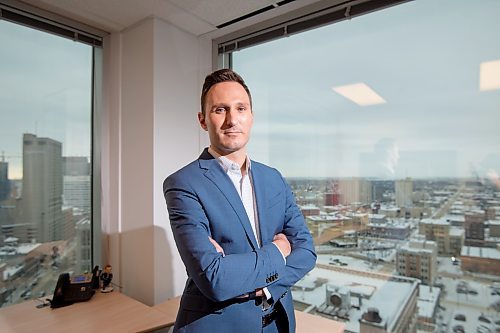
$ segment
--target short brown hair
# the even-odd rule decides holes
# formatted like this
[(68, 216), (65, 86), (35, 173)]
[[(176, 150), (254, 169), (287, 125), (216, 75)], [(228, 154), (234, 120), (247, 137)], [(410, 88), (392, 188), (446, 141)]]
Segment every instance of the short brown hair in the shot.
[(240, 84), (244, 88), (248, 95), (250, 102), (250, 106), (252, 106), (252, 101), (251, 94), (249, 90), (242, 77), (231, 69), (220, 69), (206, 76), (202, 90), (201, 97), (201, 110), (202, 114), (205, 114), (205, 108), (206, 96), (211, 87), (218, 83), (225, 82), (236, 82)]

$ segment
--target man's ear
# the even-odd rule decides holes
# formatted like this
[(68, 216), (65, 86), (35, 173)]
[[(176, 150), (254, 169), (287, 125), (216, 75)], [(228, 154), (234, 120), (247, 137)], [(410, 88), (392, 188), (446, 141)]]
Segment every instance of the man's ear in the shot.
[(202, 112), (198, 112), (198, 119), (201, 127), (206, 131), (208, 130), (207, 125), (206, 123), (204, 114)]

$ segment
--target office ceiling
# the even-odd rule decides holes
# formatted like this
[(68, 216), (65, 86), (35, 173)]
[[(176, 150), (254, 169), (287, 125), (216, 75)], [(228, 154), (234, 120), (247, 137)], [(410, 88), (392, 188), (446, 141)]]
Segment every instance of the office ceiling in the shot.
[(313, 0), (276, 1), (266, 0), (83, 0), (20, 0), (31, 5), (69, 18), (108, 32), (114, 32), (123, 30), (148, 17), (158, 17), (175, 25), (184, 30), (199, 36), (217, 30), (217, 26), (221, 25), (272, 5), (274, 8), (257, 15), (266, 18), (272, 17), (274, 11), (277, 15), (317, 1)]

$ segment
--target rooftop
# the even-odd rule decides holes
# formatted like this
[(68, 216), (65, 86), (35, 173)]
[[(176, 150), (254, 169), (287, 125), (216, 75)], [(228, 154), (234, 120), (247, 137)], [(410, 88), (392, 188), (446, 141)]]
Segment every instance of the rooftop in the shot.
[[(395, 321), (418, 285), (418, 280), (404, 277), (396, 277), (370, 272), (366, 272), (318, 264), (317, 267), (307, 274), (304, 280), (312, 281), (318, 285), (314, 290), (308, 291), (295, 291), (293, 295), (295, 300), (318, 307), (322, 306), (326, 301), (327, 286), (336, 286), (349, 292), (351, 301), (357, 304), (360, 308), (349, 307), (347, 314), (349, 318), (345, 323), (347, 331), (360, 332), (359, 321), (362, 315), (370, 308), (377, 308), (383, 321), (390, 327), (395, 324)], [(311, 285), (309, 282), (304, 284)]]

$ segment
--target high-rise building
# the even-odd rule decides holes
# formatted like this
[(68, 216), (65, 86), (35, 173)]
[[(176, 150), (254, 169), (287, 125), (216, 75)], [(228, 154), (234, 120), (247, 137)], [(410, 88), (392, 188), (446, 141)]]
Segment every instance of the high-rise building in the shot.
[(87, 157), (79, 156), (68, 156), (63, 158), (63, 172), (64, 176), (90, 176), (90, 164)]
[(371, 181), (365, 180), (358, 178), (352, 178), (350, 179), (345, 179), (339, 180), (338, 187), (340, 195), (340, 203), (346, 205), (350, 205), (355, 203), (368, 204), (372, 202), (371, 193)]
[(404, 246), (397, 250), (396, 263), (396, 267), (398, 274), (405, 276), (417, 278), (421, 280), (423, 284), (432, 285), (436, 276), (437, 268), (437, 243), (433, 241), (426, 241), (424, 237), (424, 240), (416, 239), (410, 240), (409, 246)]
[(92, 262), (91, 263), (92, 253), (91, 245), (92, 243), (92, 234), (90, 222), (89, 218), (84, 218), (76, 223), (76, 240), (77, 244), (76, 248), (76, 265), (75, 269), (80, 272), (90, 271)]
[(448, 255), (457, 256), (460, 254), (464, 241), (464, 231), (462, 228), (452, 227), (449, 222), (444, 219), (432, 219), (428, 218), (426, 219), (422, 219), (419, 223), (419, 234), (424, 235), (427, 240), (431, 240), (436, 242), (438, 246), (438, 255)]
[(339, 204), (340, 202), (340, 193), (328, 192), (326, 193), (325, 194), (325, 206), (335, 206)]
[(485, 229), (484, 225), (485, 219), (485, 212), (481, 210), (476, 210), (472, 211), (465, 212), (465, 219), (464, 223), (465, 231), (465, 241), (466, 245), (472, 245), (481, 246), (482, 241), (484, 241), (485, 237)]
[(0, 162), (0, 226), (12, 223), (12, 216), (13, 208), (15, 208), (9, 200), (11, 190), (11, 186), (10, 182), (8, 178), (8, 163), (4, 161), (3, 156)]
[(4, 161), (3, 157), (2, 156), (2, 161), (0, 161), (0, 202), (1, 202), (7, 199), (10, 193), (10, 183), (8, 177), (8, 162)]
[(411, 178), (407, 178), (402, 180), (396, 180), (395, 183), (396, 206), (401, 207), (412, 207), (413, 203), (412, 199), (413, 191), (413, 182)]
[(76, 208), (85, 213), (90, 215), (91, 207), (91, 181), (90, 164), (87, 157), (77, 157), (71, 156), (69, 157), (63, 157), (63, 199), (64, 205), (69, 207)]
[(20, 243), (28, 243), (37, 238), (38, 233), (35, 225), (27, 223), (25, 224), (19, 223), (14, 224), (5, 224), (1, 225), (0, 230), (2, 236), (6, 239), (10, 237), (14, 237), (18, 239)]
[(91, 178), (88, 174), (87, 176), (83, 175), (84, 176), (64, 176), (63, 185), (63, 189), (64, 205), (78, 209), (85, 213), (90, 214), (91, 208)]
[(32, 134), (23, 134), (23, 178), (22, 201), (22, 210), (20, 214), (21, 223), (29, 223), (35, 225), (38, 231), (37, 242), (46, 242), (63, 239), (62, 230), (61, 226), (64, 221), (62, 211), (63, 178), (62, 165), (62, 143), (49, 138), (40, 138)]

